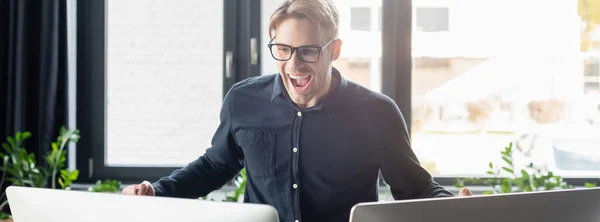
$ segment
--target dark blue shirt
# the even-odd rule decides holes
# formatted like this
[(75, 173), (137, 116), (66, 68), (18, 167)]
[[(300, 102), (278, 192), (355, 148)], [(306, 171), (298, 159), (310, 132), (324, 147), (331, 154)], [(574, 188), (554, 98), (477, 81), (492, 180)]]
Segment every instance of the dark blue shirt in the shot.
[(395, 199), (404, 199), (453, 196), (453, 194), (439, 186), (419, 163), (411, 147), (405, 121), (396, 103), (385, 95), (372, 91), (343, 78), (335, 68), (332, 74), (341, 81), (320, 105), (302, 110), (291, 101), (278, 74), (249, 78), (234, 85), (225, 97), (220, 115), (220, 124), (212, 140), (212, 147), (202, 156), (188, 165), (153, 184), (158, 196), (198, 198), (220, 188), (229, 181), (245, 166), (247, 171), (247, 185), (244, 197), (245, 202), (273, 205), (278, 211), (281, 221), (313, 221), (348, 222), (350, 209), (357, 203), (378, 201), (378, 176), (380, 170)]

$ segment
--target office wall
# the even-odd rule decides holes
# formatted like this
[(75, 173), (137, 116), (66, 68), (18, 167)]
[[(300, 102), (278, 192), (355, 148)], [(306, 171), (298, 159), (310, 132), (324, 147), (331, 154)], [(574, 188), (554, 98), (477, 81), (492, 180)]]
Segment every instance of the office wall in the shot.
[(284, 0), (261, 0), (261, 7), (261, 40), (262, 46), (264, 51), (261, 54), (261, 74), (269, 74), (278, 73), (276, 66), (276, 61), (272, 57), (267, 47), (267, 43), (270, 41), (268, 29), (269, 19), (271, 15)]

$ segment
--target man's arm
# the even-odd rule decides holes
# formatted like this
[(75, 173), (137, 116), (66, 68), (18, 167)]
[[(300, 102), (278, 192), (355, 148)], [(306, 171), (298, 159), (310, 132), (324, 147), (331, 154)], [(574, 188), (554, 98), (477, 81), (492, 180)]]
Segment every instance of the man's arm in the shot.
[(407, 199), (435, 197), (449, 197), (455, 195), (442, 187), (434, 181), (432, 177), (420, 164), (412, 149), (406, 123), (398, 107), (393, 100), (389, 99), (385, 105), (380, 109), (385, 119), (382, 119), (384, 125), (382, 134), (384, 143), (380, 155), (380, 168), (386, 182), (390, 187), (392, 194), (396, 200)]
[(241, 150), (237, 145), (233, 137), (231, 113), (233, 102), (233, 88), (225, 97), (220, 114), (220, 124), (212, 139), (212, 147), (208, 149), (205, 154), (184, 167), (173, 172), (170, 176), (164, 177), (151, 185), (157, 196), (163, 196), (193, 198), (204, 196), (221, 187), (233, 178), (243, 167), (243, 155)]

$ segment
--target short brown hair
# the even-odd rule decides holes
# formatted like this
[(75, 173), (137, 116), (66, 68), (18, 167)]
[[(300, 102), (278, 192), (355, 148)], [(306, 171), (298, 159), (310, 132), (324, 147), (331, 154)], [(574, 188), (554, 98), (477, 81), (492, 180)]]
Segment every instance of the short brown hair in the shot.
[(287, 0), (271, 15), (268, 29), (270, 38), (273, 38), (274, 32), (278, 25), (287, 18), (306, 18), (319, 25), (319, 28), (322, 28), (326, 37), (333, 38), (338, 37), (339, 13), (331, 0)]

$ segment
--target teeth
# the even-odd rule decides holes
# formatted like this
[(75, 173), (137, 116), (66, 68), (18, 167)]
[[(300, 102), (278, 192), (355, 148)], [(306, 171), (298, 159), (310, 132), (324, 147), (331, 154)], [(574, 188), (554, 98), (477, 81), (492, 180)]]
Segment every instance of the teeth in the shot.
[(308, 78), (308, 75), (303, 76), (295, 75), (288, 74), (289, 77), (293, 79), (303, 79)]

